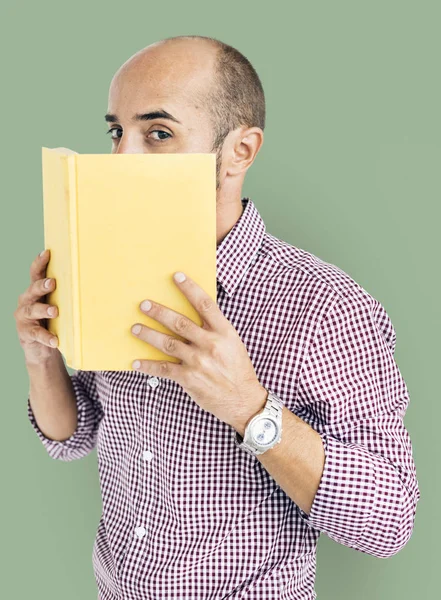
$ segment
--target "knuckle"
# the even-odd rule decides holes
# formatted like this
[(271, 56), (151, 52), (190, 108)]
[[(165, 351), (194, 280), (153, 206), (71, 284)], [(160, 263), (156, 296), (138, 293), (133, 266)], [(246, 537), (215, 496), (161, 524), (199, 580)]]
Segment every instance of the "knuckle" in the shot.
[(18, 335), (20, 345), (22, 346), (26, 346), (25, 345), (28, 340), (23, 335), (20, 331)]
[(169, 352), (173, 352), (176, 350), (177, 346), (177, 339), (171, 336), (167, 336), (164, 340), (164, 346), (165, 350)]
[(212, 359), (217, 360), (220, 356), (220, 346), (217, 342), (217, 341), (214, 340), (209, 343), (208, 347), (208, 351), (209, 355)]
[(199, 354), (194, 358), (194, 363), (198, 372), (203, 373), (208, 371), (209, 370), (210, 360), (206, 355)]
[(211, 298), (203, 298), (198, 304), (198, 312), (203, 313), (211, 310), (212, 306), (213, 306), (213, 302)]
[(161, 306), (156, 306), (154, 307), (155, 313), (155, 319), (158, 318), (158, 320), (162, 319), (163, 317), (163, 312), (164, 312)]
[(214, 354), (217, 350), (217, 344), (215, 340), (214, 339), (210, 341), (209, 340), (207, 347), (208, 352), (210, 355)]
[(196, 350), (190, 350), (189, 353), (188, 358), (188, 362), (189, 364), (198, 365), (199, 359), (199, 355), (200, 353)]
[(33, 326), (32, 326), (29, 331), (31, 339), (35, 341), (39, 341), (39, 331), (40, 327), (37, 325)]
[(159, 364), (159, 372), (165, 376), (169, 373), (169, 363), (166, 361), (160, 361)]
[(184, 332), (188, 330), (189, 326), (189, 322), (187, 318), (181, 315), (179, 315), (175, 320), (174, 327), (177, 332)]

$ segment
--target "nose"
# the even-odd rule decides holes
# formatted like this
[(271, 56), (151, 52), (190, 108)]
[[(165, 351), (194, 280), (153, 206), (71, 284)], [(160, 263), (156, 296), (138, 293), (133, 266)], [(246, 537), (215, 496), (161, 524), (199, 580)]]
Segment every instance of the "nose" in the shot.
[(137, 148), (133, 146), (120, 144), (117, 149), (116, 154), (130, 154), (143, 153), (143, 149), (141, 148)]
[(144, 147), (141, 139), (138, 138), (140, 137), (133, 134), (131, 136), (127, 133), (123, 133), (122, 137), (120, 138), (116, 152), (116, 154), (128, 154), (145, 153), (146, 151)]

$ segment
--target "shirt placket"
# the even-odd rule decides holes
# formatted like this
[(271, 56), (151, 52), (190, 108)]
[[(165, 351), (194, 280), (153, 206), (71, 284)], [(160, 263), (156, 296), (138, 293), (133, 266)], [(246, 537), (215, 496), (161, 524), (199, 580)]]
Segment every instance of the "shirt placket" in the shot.
[(134, 523), (131, 533), (131, 538), (125, 556), (122, 575), (125, 576), (128, 568), (131, 572), (133, 568), (131, 557), (143, 553), (142, 547), (146, 545), (146, 541), (150, 538), (151, 531), (150, 529), (152, 505), (151, 498), (148, 497), (148, 491), (153, 485), (154, 470), (152, 466), (155, 459), (155, 454), (152, 433), (155, 429), (155, 415), (157, 407), (158, 393), (163, 382), (157, 376), (150, 376), (147, 380), (146, 387), (146, 395), (143, 408), (142, 431), (140, 431), (140, 439), (143, 444), (138, 458), (143, 464), (141, 485), (142, 489), (137, 516)]

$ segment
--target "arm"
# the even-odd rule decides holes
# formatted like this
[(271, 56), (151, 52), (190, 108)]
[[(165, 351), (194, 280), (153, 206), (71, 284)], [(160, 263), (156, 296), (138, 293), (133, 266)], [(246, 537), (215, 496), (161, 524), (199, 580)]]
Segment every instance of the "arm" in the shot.
[(420, 497), (410, 439), (403, 422), (409, 399), (407, 388), (393, 357), (395, 337), (390, 321), (381, 305), (363, 291), (361, 296), (340, 298), (323, 321), (303, 366), (295, 414), (284, 408), (282, 442), (272, 449), (257, 457), (266, 469), (298, 506), (299, 514), (312, 527), (325, 533), (339, 543), (379, 557), (388, 557), (398, 552), (407, 542), (412, 532), (417, 501)]
[(71, 376), (67, 371), (60, 353), (56, 353), (51, 359), (39, 364), (27, 364), (30, 383), (30, 389), (27, 408), (30, 422), (51, 458), (67, 461), (82, 458), (91, 452), (96, 445), (98, 428), (103, 414), (96, 390), (95, 377), (95, 371), (78, 371)]

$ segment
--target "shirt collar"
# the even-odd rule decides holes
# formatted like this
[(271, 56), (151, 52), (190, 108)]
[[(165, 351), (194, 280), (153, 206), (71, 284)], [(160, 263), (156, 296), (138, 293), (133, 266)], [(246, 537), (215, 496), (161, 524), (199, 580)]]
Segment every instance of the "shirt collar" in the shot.
[(260, 247), (266, 230), (264, 222), (256, 207), (250, 198), (241, 198), (243, 212), (232, 228), (217, 247), (217, 279), (229, 297), (235, 292), (235, 291), (245, 273)]

